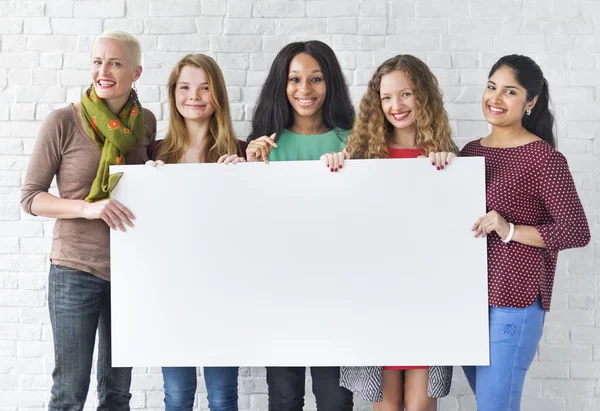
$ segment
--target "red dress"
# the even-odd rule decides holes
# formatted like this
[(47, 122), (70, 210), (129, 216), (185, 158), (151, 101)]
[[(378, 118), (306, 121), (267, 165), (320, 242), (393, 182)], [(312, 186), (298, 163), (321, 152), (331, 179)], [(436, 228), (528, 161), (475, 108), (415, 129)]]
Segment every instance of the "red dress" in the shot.
[[(424, 154), (423, 149), (399, 149), (388, 147), (388, 151), (391, 158), (416, 158)], [(398, 370), (421, 369), (428, 369), (428, 366), (383, 366), (384, 370)]]

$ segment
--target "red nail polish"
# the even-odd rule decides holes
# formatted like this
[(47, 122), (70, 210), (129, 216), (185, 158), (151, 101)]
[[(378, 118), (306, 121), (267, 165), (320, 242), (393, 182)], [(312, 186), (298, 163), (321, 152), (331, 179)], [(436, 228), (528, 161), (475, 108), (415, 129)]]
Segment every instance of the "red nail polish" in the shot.
[(446, 161), (445, 164), (448, 165), (448, 161)]
[(438, 170), (440, 170), (440, 167), (438, 166), (435, 168)]
[(332, 168), (330, 168), (330, 171), (333, 172), (335, 170)]
[(341, 166), (340, 164), (339, 169), (342, 169), (342, 165)]
[(441, 169), (444, 169), (444, 165), (441, 165)]
[(431, 166), (435, 166), (435, 163), (434, 162), (430, 163), (433, 165)]
[(333, 170), (336, 172), (339, 170), (336, 168)]

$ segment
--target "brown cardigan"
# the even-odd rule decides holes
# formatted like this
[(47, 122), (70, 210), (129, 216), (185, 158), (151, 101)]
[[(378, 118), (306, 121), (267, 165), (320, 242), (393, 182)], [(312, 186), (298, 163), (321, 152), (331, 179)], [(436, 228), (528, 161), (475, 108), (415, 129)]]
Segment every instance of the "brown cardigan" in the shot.
[[(32, 214), (31, 207), (34, 197), (41, 192), (47, 192), (55, 175), (58, 189), (61, 198), (84, 200), (88, 193), (96, 175), (102, 152), (92, 140), (85, 129), (82, 118), (77, 115), (74, 105), (56, 110), (49, 114), (41, 125), (28, 167), (21, 193), (21, 205), (25, 212)], [(55, 224), (50, 259), (52, 263), (87, 272), (106, 280), (110, 280), (110, 265), (109, 228), (103, 220), (78, 219), (57, 219)], [(125, 158), (125, 164), (143, 164), (147, 159), (147, 146), (154, 140), (156, 132), (156, 118), (150, 110), (143, 109), (145, 134), (143, 139)]]

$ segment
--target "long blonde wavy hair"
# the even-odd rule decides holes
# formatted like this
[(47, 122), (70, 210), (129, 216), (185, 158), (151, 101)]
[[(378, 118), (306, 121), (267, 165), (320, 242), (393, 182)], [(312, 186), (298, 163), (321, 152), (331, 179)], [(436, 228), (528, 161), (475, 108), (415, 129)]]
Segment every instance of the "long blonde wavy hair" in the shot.
[(409, 79), (415, 98), (416, 107), (414, 114), (417, 133), (415, 142), (417, 147), (423, 149), (426, 156), (431, 152), (440, 151), (457, 152), (457, 147), (451, 139), (451, 131), (447, 113), (443, 105), (443, 96), (437, 79), (426, 64), (416, 57), (409, 55), (398, 55), (387, 60), (378, 67), (368, 84), (367, 90), (360, 103), (359, 112), (349, 137), (347, 150), (352, 158), (372, 159), (389, 157), (388, 146), (393, 136), (393, 127), (385, 117), (382, 109), (380, 93), (381, 80), (383, 76), (397, 70), (403, 71)]
[(228, 154), (234, 154), (238, 152), (238, 146), (231, 118), (227, 92), (223, 74), (217, 63), (209, 56), (202, 54), (189, 54), (182, 58), (176, 65), (170, 75), (168, 83), (168, 90), (170, 107), (169, 124), (168, 130), (157, 154), (157, 159), (169, 163), (176, 163), (184, 154), (188, 148), (189, 138), (184, 119), (177, 109), (175, 98), (176, 85), (181, 71), (186, 65), (202, 69), (206, 73), (211, 103), (215, 110), (210, 119), (208, 134), (204, 140), (200, 157), (200, 162), (216, 162), (221, 155)]

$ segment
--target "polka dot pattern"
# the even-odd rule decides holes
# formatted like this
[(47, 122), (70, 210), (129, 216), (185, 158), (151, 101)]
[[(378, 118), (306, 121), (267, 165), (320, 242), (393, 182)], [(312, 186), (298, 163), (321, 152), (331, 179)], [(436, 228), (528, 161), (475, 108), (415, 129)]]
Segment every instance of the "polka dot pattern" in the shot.
[(482, 146), (479, 139), (467, 144), (461, 152), (460, 156), (485, 156), (487, 212), (495, 210), (508, 221), (516, 225), (535, 226), (547, 248), (534, 247), (512, 241), (505, 244), (495, 232), (487, 236), (489, 305), (522, 308), (531, 305), (540, 294), (544, 310), (549, 310), (558, 254), (559, 250), (585, 246), (590, 240), (589, 226), (566, 161), (563, 155), (542, 140), (511, 148), (491, 148)]

